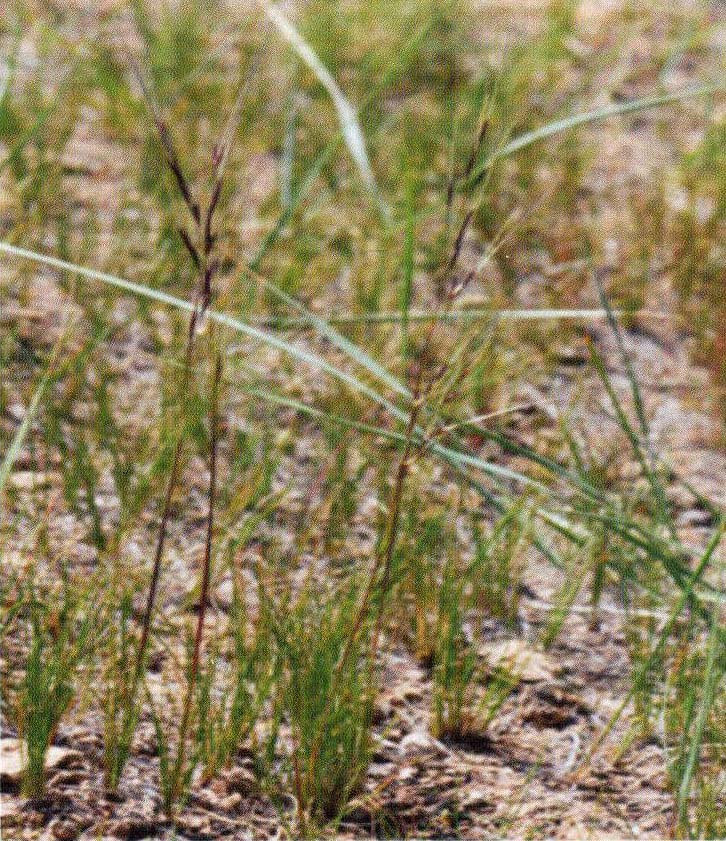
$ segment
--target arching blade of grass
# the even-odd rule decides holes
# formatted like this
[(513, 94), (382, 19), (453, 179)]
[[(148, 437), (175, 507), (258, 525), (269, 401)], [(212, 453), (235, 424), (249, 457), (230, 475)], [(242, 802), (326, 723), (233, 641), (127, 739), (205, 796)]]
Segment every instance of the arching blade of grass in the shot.
[(366, 186), (375, 197), (382, 211), (387, 215), (389, 211), (381, 196), (370, 164), (362, 131), (356, 115), (356, 110), (344, 95), (336, 82), (310, 45), (306, 42), (297, 30), (277, 7), (264, 2), (265, 13), (299, 56), (315, 74), (332, 99), (336, 110), (346, 144)]
[[(527, 447), (511, 441), (501, 433), (476, 427), (479, 433), (502, 446), (507, 452), (525, 457), (564, 479), (578, 491), (601, 503), (612, 506), (613, 501), (600, 491), (552, 460)], [(382, 369), (385, 373), (385, 382), (393, 377), (367, 354), (344, 337), (327, 322), (314, 314), (300, 302), (285, 293), (270, 281), (265, 280), (266, 287), (307, 318), (319, 332), (340, 349), (352, 357), (357, 362), (379, 378)], [(522, 475), (494, 465), (470, 454), (433, 442), (426, 442), (430, 450), (460, 471), (468, 466), (481, 470), (491, 477), (512, 479), (529, 485), (531, 489), (553, 495), (552, 491)], [(664, 552), (653, 535), (646, 534), (641, 538), (617, 519), (609, 518), (609, 523), (621, 536), (658, 557), (679, 586), (689, 570), (679, 563), (671, 552)], [(541, 518), (570, 539), (576, 534), (565, 518), (540, 511)], [(408, 415), (393, 407), (392, 415), (404, 423)], [(410, 398), (410, 391), (401, 383), (397, 381), (397, 392)], [(417, 427), (415, 431), (420, 435), (422, 431)]]
[[(321, 357), (268, 333), (253, 327), (232, 316), (209, 309), (207, 313), (208, 318), (278, 349), (303, 362), (325, 371), (388, 410), (393, 417), (405, 424), (409, 414), (402, 410), (361, 380), (329, 363)], [(0, 241), (0, 250), (13, 255), (45, 264), (61, 270), (83, 275), (131, 293), (167, 304), (191, 313), (195, 306), (190, 302), (172, 295), (112, 275), (69, 263), (49, 255), (43, 255)], [(435, 442), (430, 446), (431, 450), (459, 467), (470, 466), (501, 477), (529, 484), (539, 490), (546, 490), (542, 485), (519, 473), (497, 466), (478, 457), (456, 451)], [(365, 367), (374, 361), (363, 352), (327, 325), (325, 334), (342, 349), (355, 354), (353, 358)], [(398, 382), (398, 392), (404, 394), (409, 391)], [(299, 308), (307, 311), (300, 302), (296, 302)], [(322, 319), (317, 319), (322, 327), (325, 323)], [(374, 373), (380, 368), (375, 362)], [(385, 372), (388, 378), (393, 376)]]
[[(206, 312), (210, 319), (278, 349), (303, 362), (325, 371), (388, 410), (393, 417), (404, 424), (408, 418), (408, 413), (402, 410), (361, 380), (329, 363), (321, 357), (247, 324), (233, 316), (210, 309)], [(167, 293), (108, 274), (70, 263), (48, 255), (40, 254), (0, 241), (0, 251), (94, 279), (131, 293), (167, 304), (191, 313), (195, 306), (190, 302)], [(458, 451), (435, 442), (430, 445), (431, 450), (458, 467), (467, 466), (527, 484), (534, 482), (528, 477), (505, 468), (501, 468), (476, 456)], [(325, 335), (341, 349), (354, 353), (353, 359), (367, 368), (373, 360), (320, 319), (315, 317), (321, 328), (325, 324)], [(516, 449), (517, 454), (528, 455), (550, 469), (554, 469), (564, 478), (571, 478), (565, 469), (529, 450), (506, 440), (501, 434), (496, 434), (495, 440)], [(397, 391), (401, 394), (411, 393), (399, 382)], [(372, 373), (377, 373), (380, 366), (375, 362)], [(298, 308), (309, 312), (302, 304), (296, 302)], [(535, 483), (541, 491), (545, 487)]]
[(470, 177), (470, 182), (474, 184), (495, 161), (509, 156), (533, 144), (580, 125), (596, 122), (614, 116), (637, 112), (679, 101), (684, 99), (710, 95), (724, 90), (726, 86), (723, 81), (685, 88), (668, 94), (641, 98), (624, 102), (618, 103), (579, 113), (548, 123), (535, 130), (522, 134), (504, 145), (475, 167)]
[[(404, 424), (409, 420), (409, 414), (359, 378), (329, 363), (322, 357), (248, 324), (230, 315), (210, 309), (205, 313), (209, 319), (277, 349), (297, 360), (325, 372), (386, 409), (394, 419)], [(93, 279), (134, 294), (169, 305), (190, 313), (194, 312), (194, 304), (178, 297), (105, 273), (79, 266), (48, 255), (40, 254), (0, 241), (0, 251)], [(512, 480), (542, 492), (552, 498), (555, 492), (525, 475), (485, 460), (475, 455), (448, 447), (438, 442), (426, 442), (429, 450), (464, 475), (468, 476), (468, 468), (480, 470), (495, 480)], [(663, 563), (665, 569), (679, 587), (683, 587), (683, 576), (689, 571), (677, 560), (678, 554), (674, 549), (665, 549), (666, 544), (651, 534), (640, 538), (636, 532), (643, 531), (642, 526), (628, 520), (620, 522), (610, 517), (610, 524), (625, 540), (650, 552)], [(565, 468), (516, 443), (497, 433), (497, 440), (507, 443), (510, 451), (515, 448), (530, 459), (544, 465), (552, 465), (558, 475), (565, 479), (577, 490), (582, 490), (582, 480), (569, 474)], [(565, 536), (578, 542), (585, 539), (565, 516), (538, 509), (538, 517)], [(366, 353), (356, 355), (355, 360), (365, 365)], [(414, 430), (417, 436), (423, 436), (423, 430), (419, 426)], [(624, 516), (622, 511), (618, 511), (618, 518)], [(602, 495), (593, 489), (598, 497)]]
[(370, 424), (356, 421), (337, 414), (327, 412), (308, 405), (303, 402), (269, 390), (256, 387), (243, 387), (243, 391), (251, 396), (289, 408), (322, 422), (327, 422), (385, 439), (405, 444), (406, 437), (401, 433)]
[(255, 277), (262, 283), (269, 292), (302, 315), (302, 317), (312, 325), (318, 333), (326, 338), (336, 347), (368, 371), (394, 391), (408, 399), (412, 396), (408, 388), (360, 347), (349, 340), (331, 326), (329, 322), (321, 318), (292, 296), (286, 293), (271, 281), (259, 275)]
[[(650, 445), (650, 432), (641, 392), (633, 366), (625, 347), (621, 331), (602, 284), (596, 273), (595, 280), (600, 300), (607, 314), (608, 323), (615, 338), (619, 353), (628, 379), (645, 452), (632, 431), (628, 434), (633, 446), (637, 448), (636, 457), (647, 467), (646, 475), (652, 489), (662, 521), (667, 525), (672, 536), (675, 537), (675, 528), (664, 489), (655, 467), (655, 462)], [(606, 387), (619, 419), (625, 414), (611, 386)], [(601, 377), (608, 374), (604, 366), (597, 371)]]
[(53, 366), (52, 361), (47, 367), (29, 403), (22, 421), (17, 429), (0, 465), (0, 507), (6, 482), (29, 431), (44, 394), (52, 378), (52, 370)]
[[(671, 547), (656, 538), (638, 524), (623, 517), (621, 512), (606, 514), (589, 511), (579, 511), (580, 515), (602, 524), (628, 542), (661, 562), (676, 583), (682, 587), (692, 573), (683, 563), (676, 547)], [(401, 433), (370, 424), (360, 423), (351, 419), (319, 410), (292, 398), (264, 389), (253, 387), (244, 390), (256, 397), (291, 408), (312, 418), (350, 428), (404, 445), (407, 437)], [(502, 480), (511, 476), (498, 469), (488, 471), (489, 478), (496, 483), (497, 491), (485, 488), (467, 468), (467, 459), (455, 460), (458, 455), (468, 456), (446, 448), (440, 454), (499, 514), (507, 513), (517, 502), (509, 494)], [(535, 507), (534, 512), (538, 519), (576, 545), (583, 547), (590, 536), (587, 531), (579, 528), (566, 517), (541, 507)], [(557, 554), (536, 537), (534, 546), (555, 566), (560, 568), (562, 563)], [(710, 587), (710, 592), (701, 592), (699, 599), (709, 601), (726, 601), (726, 595)], [(469, 456), (469, 463), (472, 468), (481, 470), (484, 461), (474, 456)], [(558, 496), (551, 489), (545, 488), (548, 498)], [(507, 439), (497, 433), (497, 440), (507, 443)], [(708, 620), (708, 615), (696, 602), (697, 607)], [(521, 478), (519, 474), (514, 474), (517, 479)], [(419, 439), (421, 444), (429, 443)]]
[[(293, 398), (263, 388), (242, 386), (243, 390), (252, 396), (278, 405), (285, 406), (325, 424), (330, 423), (395, 442), (401, 446), (405, 446), (406, 436), (402, 433), (371, 424), (361, 422), (315, 408)], [(516, 507), (517, 501), (507, 491), (503, 484), (498, 483), (496, 490), (488, 489), (463, 465), (451, 465), (494, 511), (502, 515), (507, 514)], [(588, 533), (557, 513), (535, 506), (533, 512), (538, 519), (554, 531), (560, 534), (575, 546), (582, 548), (590, 538)], [(645, 537), (630, 533), (616, 517), (597, 516), (593, 513), (593, 517), (630, 542), (664, 563), (674, 563), (672, 555), (665, 554), (663, 561), (658, 554), (661, 550)], [(564, 564), (558, 553), (541, 536), (534, 534), (533, 545), (555, 568), (564, 569)], [(638, 581), (628, 568), (619, 570), (625, 577), (655, 595), (659, 594), (646, 582)], [(702, 592), (698, 597), (703, 601), (723, 599), (720, 593)], [(679, 566), (676, 573), (682, 581), (691, 574), (685, 566)]]
[[(342, 130), (331, 139), (309, 167), (298, 189), (284, 207), (274, 225), (264, 238), (253, 257), (249, 262), (249, 268), (258, 272), (264, 257), (276, 242), (297, 209), (311, 193), (319, 176), (343, 140)], [(425, 38), (433, 23), (429, 20), (400, 50), (400, 63), (389, 68), (361, 105), (360, 113), (364, 113), (386, 88), (405, 72), (419, 44)]]
[[(322, 370), (383, 406), (399, 419), (405, 421), (406, 414), (380, 394), (359, 379), (329, 363), (321, 357), (313, 353), (248, 324), (233, 316), (209, 308), (205, 313), (208, 319), (250, 337), (279, 350), (304, 363)], [(81, 275), (136, 295), (168, 305), (192, 314), (196, 308), (192, 302), (155, 289), (102, 272), (73, 264), (48, 255), (41, 254), (0, 241), (0, 251), (47, 265), (59, 270)]]
[[(321, 357), (264, 331), (255, 328), (232, 316), (209, 309), (207, 315), (209, 319), (256, 339), (288, 354), (293, 358), (324, 371), (385, 408), (396, 420), (406, 424), (408, 414), (358, 378), (331, 364)], [(184, 311), (193, 312), (195, 306), (190, 302), (167, 293), (108, 274), (70, 263), (48, 255), (40, 254), (0, 241), (0, 251), (94, 279), (131, 293), (173, 306)], [(473, 467), (490, 474), (529, 484), (533, 482), (530, 478), (505, 468), (501, 468), (476, 456), (458, 451), (436, 442), (430, 445), (430, 450), (458, 469)], [(510, 451), (526, 456), (557, 473), (577, 486), (583, 484), (575, 477), (575, 482), (565, 469), (529, 449), (509, 441), (499, 433), (491, 433), (493, 439), (504, 445), (508, 445)], [(366, 353), (355, 356), (356, 360), (365, 366), (368, 358)], [(557, 529), (562, 531), (564, 520), (560, 518), (552, 521)], [(347, 341), (340, 335), (339, 346), (344, 349)], [(327, 330), (331, 335), (336, 335), (328, 325)]]

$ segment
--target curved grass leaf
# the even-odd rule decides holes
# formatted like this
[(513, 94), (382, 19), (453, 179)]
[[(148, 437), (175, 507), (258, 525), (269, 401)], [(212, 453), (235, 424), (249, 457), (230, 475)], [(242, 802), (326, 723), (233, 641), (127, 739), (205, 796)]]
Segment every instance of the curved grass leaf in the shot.
[(16, 431), (11, 442), (0, 463), (0, 515), (2, 511), (2, 502), (5, 485), (20, 451), (27, 436), (40, 406), (41, 401), (48, 387), (55, 376), (54, 369), (62, 346), (73, 324), (71, 321), (66, 329), (56, 342), (53, 351), (25, 412), (23, 419)]
[(369, 160), (362, 131), (356, 115), (356, 110), (345, 96), (328, 70), (323, 64), (315, 52), (280, 10), (276, 6), (265, 4), (264, 8), (267, 16), (297, 53), (313, 72), (331, 97), (336, 110), (346, 144), (366, 186), (375, 197), (383, 211), (388, 214), (389, 210), (382, 201)]
[[(643, 685), (656, 662), (661, 659), (666, 643), (678, 619), (687, 603), (692, 597), (696, 584), (700, 581), (708, 566), (724, 534), (723, 524), (711, 538), (695, 570), (690, 574), (687, 582), (684, 586), (677, 602), (660, 632), (657, 642), (647, 659), (642, 663), (634, 675), (630, 689), (588, 751), (583, 764), (587, 765), (617, 722), (639, 688)], [(717, 628), (717, 622), (713, 621), (713, 626)]]
[(724, 666), (719, 661), (719, 655), (723, 661), (723, 648), (726, 638), (719, 634), (719, 625), (714, 622), (708, 639), (706, 661), (704, 669), (701, 699), (687, 753), (686, 762), (677, 792), (677, 807), (679, 828), (685, 832), (686, 837), (691, 837), (688, 816), (688, 809), (693, 779), (699, 764), (701, 748), (707, 723), (712, 710), (718, 687), (724, 676)]
[(318, 333), (328, 339), (332, 344), (367, 370), (379, 380), (389, 386), (392, 390), (408, 399), (412, 396), (408, 388), (360, 347), (349, 340), (333, 328), (329, 322), (318, 316), (295, 298), (284, 291), (271, 281), (260, 275), (255, 276), (270, 293), (302, 315), (303, 320), (310, 323)]
[(684, 99), (704, 96), (723, 91), (726, 85), (721, 81), (687, 88), (667, 94), (640, 98), (610, 105), (572, 115), (552, 122), (519, 136), (502, 146), (475, 168), (470, 177), (470, 183), (476, 183), (495, 161), (509, 156), (540, 141), (577, 126), (602, 120), (614, 116), (637, 112), (679, 101)]
[[(407, 415), (401, 410), (361, 380), (329, 363), (324, 358), (260, 329), (250, 325), (231, 315), (211, 309), (205, 310), (205, 316), (210, 320), (255, 339), (287, 354), (296, 359), (317, 369), (322, 370), (373, 400), (388, 410), (397, 418), (405, 422)], [(50, 266), (59, 270), (81, 275), (133, 294), (168, 305), (189, 313), (195, 312), (195, 304), (185, 299), (106, 273), (80, 266), (57, 258), (18, 247), (6, 242), (0, 241), (0, 251)]]

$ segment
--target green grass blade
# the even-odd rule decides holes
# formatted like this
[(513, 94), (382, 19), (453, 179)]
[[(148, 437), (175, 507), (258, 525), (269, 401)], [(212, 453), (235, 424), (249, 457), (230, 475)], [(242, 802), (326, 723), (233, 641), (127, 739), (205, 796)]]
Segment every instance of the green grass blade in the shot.
[(340, 142), (340, 137), (336, 137), (319, 153), (314, 162), (306, 174), (302, 183), (289, 202), (284, 208), (271, 230), (266, 234), (255, 255), (249, 263), (250, 268), (255, 272), (259, 270), (263, 258), (278, 239), (292, 217), (295, 211), (311, 192), (317, 180), (324, 168), (331, 159)]
[(342, 92), (337, 83), (311, 47), (280, 10), (275, 6), (264, 3), (266, 16), (271, 20), (298, 55), (310, 68), (331, 97), (337, 113), (345, 142), (367, 188), (376, 198), (382, 210), (386, 215), (390, 212), (381, 197), (369, 160), (362, 130), (358, 121), (356, 110)]
[[(633, 676), (630, 689), (590, 748), (584, 762), (586, 765), (612, 730), (638, 689), (646, 679), (648, 674), (662, 654), (666, 643), (678, 619), (687, 603), (692, 596), (696, 585), (700, 580), (705, 572), (722, 538), (725, 529), (723, 524), (711, 538), (694, 572), (690, 575), (687, 583), (683, 589), (675, 606), (671, 612), (659, 635), (658, 641), (645, 661)], [(718, 627), (717, 622), (713, 621), (713, 627)]]
[(677, 803), (679, 827), (690, 836), (688, 814), (688, 807), (693, 779), (699, 764), (700, 752), (706, 727), (718, 686), (724, 675), (724, 669), (719, 664), (719, 654), (724, 644), (724, 640), (718, 633), (719, 625), (714, 621), (709, 636), (701, 700), (689, 746), (686, 763), (678, 791)]
[(275, 392), (257, 387), (250, 387), (242, 386), (242, 390), (251, 396), (289, 408), (322, 422), (327, 422), (400, 443), (405, 445), (406, 437), (401, 433), (370, 424), (359, 422), (347, 417), (317, 409), (302, 402)]
[(359, 346), (353, 343), (336, 330), (325, 320), (318, 316), (299, 301), (285, 292), (271, 281), (261, 276), (257, 276), (270, 293), (301, 314), (312, 324), (318, 333), (326, 338), (335, 346), (398, 394), (410, 399), (411, 395), (409, 390), (395, 377)]
[(652, 469), (643, 451), (640, 440), (627, 417), (624, 409), (615, 391), (603, 360), (593, 342), (589, 342), (590, 355), (594, 367), (606, 391), (615, 412), (619, 425), (625, 433), (631, 445), (632, 450), (652, 490), (661, 522), (670, 526), (671, 534), (675, 534), (672, 523), (668, 501), (663, 488), (656, 474)]
[(612, 309), (608, 298), (599, 277), (595, 273), (595, 281), (602, 306), (606, 312), (608, 323), (615, 338), (623, 365), (630, 383), (635, 408), (643, 437), (646, 441), (650, 433), (645, 411), (642, 396), (629, 354), (626, 352), (621, 331), (615, 313)]
[[(318, 155), (307, 172), (300, 187), (292, 197), (289, 205), (285, 206), (272, 228), (265, 237), (249, 265), (254, 271), (258, 271), (263, 258), (277, 240), (295, 211), (310, 194), (321, 172), (330, 160), (343, 139), (342, 132), (338, 132)], [(430, 20), (416, 32), (400, 50), (401, 62), (390, 66), (362, 104), (360, 112), (364, 113), (378, 98), (383, 91), (406, 71), (419, 45), (427, 35), (434, 22)]]
[(288, 115), (285, 125), (280, 166), (280, 203), (284, 211), (292, 205), (293, 193), (293, 172), (296, 149), (297, 105), (291, 95), (288, 105)]
[(54, 370), (61, 348), (74, 321), (71, 321), (56, 342), (41, 379), (33, 394), (22, 421), (18, 427), (0, 465), (0, 515), (2, 511), (2, 502), (5, 485), (24, 442), (29, 432), (46, 390), (54, 377)]
[(679, 101), (684, 99), (710, 95), (724, 90), (726, 84), (722, 81), (687, 88), (667, 94), (641, 98), (620, 103), (615, 103), (599, 108), (571, 115), (565, 118), (551, 122), (532, 131), (522, 134), (503, 146), (475, 168), (470, 177), (470, 182), (475, 183), (495, 161), (509, 156), (540, 141), (577, 126), (594, 122), (614, 116), (637, 112)]
[(3, 458), (0, 468), (0, 501), (1, 503), (4, 488), (15, 461), (32, 424), (33, 419), (36, 414), (45, 391), (52, 378), (52, 364), (46, 370), (38, 385), (28, 406), (23, 419), (15, 433), (10, 445)]
[(404, 360), (408, 357), (408, 331), (410, 307), (412, 298), (413, 282), (415, 267), (415, 193), (412, 185), (408, 188), (404, 239), (403, 256), (401, 270), (401, 284), (399, 294), (399, 298), (401, 333), (401, 355)]
[[(306, 364), (324, 371), (390, 411), (395, 417), (404, 422), (408, 415), (361, 380), (329, 363), (322, 357), (248, 324), (233, 316), (209, 308), (205, 314), (210, 320), (229, 328), (277, 349)], [(31, 251), (0, 241), (0, 251), (19, 257), (50, 266), (59, 270), (81, 275), (133, 294), (168, 305), (189, 313), (194, 311), (195, 305), (189, 301), (159, 290), (154, 289), (116, 276), (70, 263), (51, 256)]]

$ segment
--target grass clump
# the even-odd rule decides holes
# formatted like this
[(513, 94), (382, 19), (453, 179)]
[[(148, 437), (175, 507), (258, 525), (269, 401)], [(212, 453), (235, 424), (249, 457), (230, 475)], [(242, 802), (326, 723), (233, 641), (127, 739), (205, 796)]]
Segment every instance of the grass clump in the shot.
[(104, 717), (104, 747), (105, 785), (113, 791), (118, 787), (122, 772), (128, 759), (138, 719), (139, 709), (132, 695), (133, 674), (129, 672), (128, 664), (132, 662), (136, 641), (131, 628), (132, 608), (132, 594), (127, 592), (122, 595), (116, 616), (111, 620), (104, 655), (102, 702)]
[(48, 749), (55, 738), (60, 724), (77, 696), (82, 668), (90, 661), (91, 645), (94, 623), (92, 604), (86, 592), (75, 582), (64, 577), (62, 585), (52, 596), (32, 590), (27, 597), (24, 620), (28, 630), (28, 653), (21, 682), (16, 689), (11, 707), (18, 733), (24, 741), (27, 752), (27, 763), (22, 782), (22, 792), (28, 797), (39, 797), (45, 793), (45, 760)]
[(433, 700), (432, 733), (438, 737), (448, 737), (454, 740), (461, 739), (473, 728), (470, 709), (473, 695), (473, 681), (477, 672), (478, 656), (466, 634), (464, 626), (464, 614), (468, 601), (466, 597), (467, 580), (460, 575), (450, 556), (445, 564), (439, 589), (438, 614), (434, 637), (435, 645), (433, 660)]
[(511, 630), (517, 629), (519, 614), (519, 606), (522, 590), (523, 556), (528, 544), (527, 527), (527, 512), (523, 501), (496, 521), (488, 535), (484, 536), (478, 528), (474, 532), (474, 555), (469, 572), (473, 594), (473, 599), (478, 608), (490, 616), (503, 621)]
[(340, 820), (349, 801), (359, 789), (369, 764), (372, 747), (372, 720), (376, 681), (370, 658), (370, 627), (357, 631), (354, 626), (356, 589), (352, 587), (321, 602), (308, 591), (303, 592), (296, 603), (276, 620), (275, 632), (282, 665), (282, 672), (277, 703), (290, 729), (290, 746), (286, 760), (286, 775), (289, 780), (288, 790), (294, 794), (299, 829), (304, 834), (330, 821)]
[[(201, 768), (203, 781), (210, 781), (225, 767), (229, 765), (237, 752), (252, 734), (265, 704), (270, 697), (279, 676), (278, 657), (275, 651), (272, 630), (273, 617), (263, 603), (254, 622), (250, 621), (239, 582), (235, 579), (230, 617), (231, 646), (227, 658), (223, 661), (219, 645), (211, 644), (207, 659), (207, 666), (198, 683), (196, 705), (196, 725), (194, 737), (194, 764)], [(223, 670), (220, 690), (219, 673)]]

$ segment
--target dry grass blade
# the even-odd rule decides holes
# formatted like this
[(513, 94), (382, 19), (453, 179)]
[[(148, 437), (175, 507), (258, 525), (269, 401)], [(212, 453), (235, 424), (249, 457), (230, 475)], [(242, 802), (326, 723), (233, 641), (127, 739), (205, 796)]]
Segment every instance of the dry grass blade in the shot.
[[(604, 309), (464, 309), (444, 311), (412, 309), (405, 311), (385, 311), (361, 314), (332, 314), (324, 321), (328, 325), (345, 325), (391, 323), (404, 325), (407, 321), (420, 322), (432, 321), (453, 322), (473, 322), (494, 319), (504, 322), (563, 320), (599, 321), (608, 319), (608, 312)], [(313, 314), (297, 317), (263, 317), (256, 319), (253, 323), (263, 326), (279, 329), (298, 329), (307, 325), (315, 325)], [(670, 318), (669, 314), (660, 311), (640, 309), (631, 311), (617, 310), (612, 312), (617, 318), (625, 315), (643, 318), (663, 319)]]

